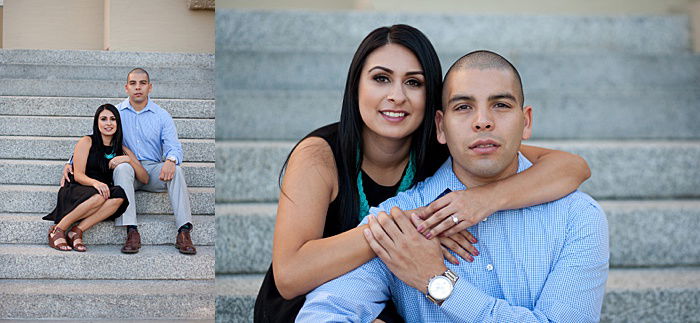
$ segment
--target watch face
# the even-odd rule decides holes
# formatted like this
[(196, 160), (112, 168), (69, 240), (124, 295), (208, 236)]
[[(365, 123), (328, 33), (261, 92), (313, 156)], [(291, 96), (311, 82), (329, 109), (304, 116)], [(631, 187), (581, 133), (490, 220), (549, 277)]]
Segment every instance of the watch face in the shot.
[(453, 284), (447, 277), (441, 276), (437, 276), (431, 280), (428, 286), (428, 291), (431, 297), (435, 298), (437, 300), (443, 300), (447, 298), (451, 293), (453, 288)]

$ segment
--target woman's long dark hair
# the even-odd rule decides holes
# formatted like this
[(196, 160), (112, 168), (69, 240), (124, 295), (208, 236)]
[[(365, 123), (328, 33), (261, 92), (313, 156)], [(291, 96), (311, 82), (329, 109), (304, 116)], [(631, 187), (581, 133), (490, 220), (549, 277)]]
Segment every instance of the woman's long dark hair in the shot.
[[(411, 150), (415, 157), (416, 173), (413, 184), (431, 175), (448, 156), (446, 148), (437, 142), (434, 119), (435, 111), (441, 107), (442, 73), (439, 59), (431, 43), (421, 31), (408, 25), (399, 24), (388, 27), (383, 27), (376, 29), (366, 36), (355, 53), (350, 66), (344, 92), (340, 121), (338, 127), (338, 142), (339, 152), (337, 168), (339, 177), (339, 191), (338, 198), (342, 231), (354, 228), (359, 222), (359, 195), (357, 189), (357, 177), (360, 170), (358, 163), (358, 146), (360, 156), (362, 156), (362, 131), (364, 124), (359, 111), (358, 96), (359, 81), (367, 56), (380, 47), (390, 44), (400, 45), (411, 51), (419, 61), (424, 73), (426, 94), (424, 120), (412, 135)], [(279, 178), (287, 165), (286, 161)]]
[[(99, 120), (99, 116), (105, 109), (113, 113), (116, 119), (116, 130), (112, 138), (112, 152), (117, 156), (124, 155), (123, 146), (123, 136), (121, 120), (119, 112), (115, 106), (111, 104), (102, 104), (95, 112), (93, 123), (93, 132), (90, 136), (92, 140), (92, 144), (90, 150), (90, 154), (99, 154), (104, 144), (98, 124)], [(108, 162), (101, 162), (100, 165), (101, 171), (108, 171)]]

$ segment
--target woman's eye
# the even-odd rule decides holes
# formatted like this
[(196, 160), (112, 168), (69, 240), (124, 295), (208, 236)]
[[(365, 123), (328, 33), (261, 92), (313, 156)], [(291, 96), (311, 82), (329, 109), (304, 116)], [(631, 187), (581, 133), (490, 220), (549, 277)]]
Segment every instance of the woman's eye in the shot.
[(411, 80), (406, 81), (406, 84), (413, 87), (418, 87), (422, 86), (423, 83), (418, 80), (414, 79), (409, 79)]
[(380, 83), (388, 83), (390, 82), (389, 78), (383, 75), (377, 75), (373, 77), (374, 80)]

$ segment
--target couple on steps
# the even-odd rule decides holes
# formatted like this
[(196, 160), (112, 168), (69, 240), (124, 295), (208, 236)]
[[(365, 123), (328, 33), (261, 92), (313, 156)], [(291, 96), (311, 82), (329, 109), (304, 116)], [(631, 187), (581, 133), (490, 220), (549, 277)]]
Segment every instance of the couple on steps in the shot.
[(106, 103), (97, 109), (93, 122), (93, 134), (80, 139), (76, 145), (72, 160), (64, 167), (56, 208), (42, 219), (55, 222), (49, 230), (48, 239), (49, 246), (62, 251), (86, 251), (82, 236), (83, 232), (100, 222), (109, 219), (115, 219), (115, 225), (127, 227), (127, 239), (121, 251), (125, 253), (137, 253), (141, 247), (140, 236), (137, 228), (135, 202), (135, 189), (157, 192), (168, 191), (176, 220), (178, 231), (175, 245), (182, 254), (197, 254), (189, 234), (193, 227), (189, 197), (183, 171), (180, 166), (184, 157), (174, 123), (170, 114), (151, 101), (148, 96), (152, 89), (149, 74), (143, 68), (135, 68), (128, 73), (125, 89), (129, 97), (116, 106)]

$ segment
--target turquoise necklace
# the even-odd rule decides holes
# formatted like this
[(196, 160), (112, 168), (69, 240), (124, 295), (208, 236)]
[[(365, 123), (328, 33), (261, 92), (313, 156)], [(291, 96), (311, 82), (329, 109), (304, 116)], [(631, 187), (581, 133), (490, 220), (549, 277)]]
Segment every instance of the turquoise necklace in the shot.
[[(359, 194), (360, 203), (359, 216), (359, 220), (362, 221), (369, 211), (369, 204), (363, 188), (362, 173), (360, 166), (360, 150), (358, 147), (357, 154), (357, 164), (359, 169), (358, 173), (357, 182), (357, 187)], [(415, 157), (413, 151), (411, 151), (408, 164), (405, 173), (402, 178), (399, 186), (397, 192), (402, 192), (406, 190), (411, 187), (415, 173), (416, 169), (415, 164)]]

